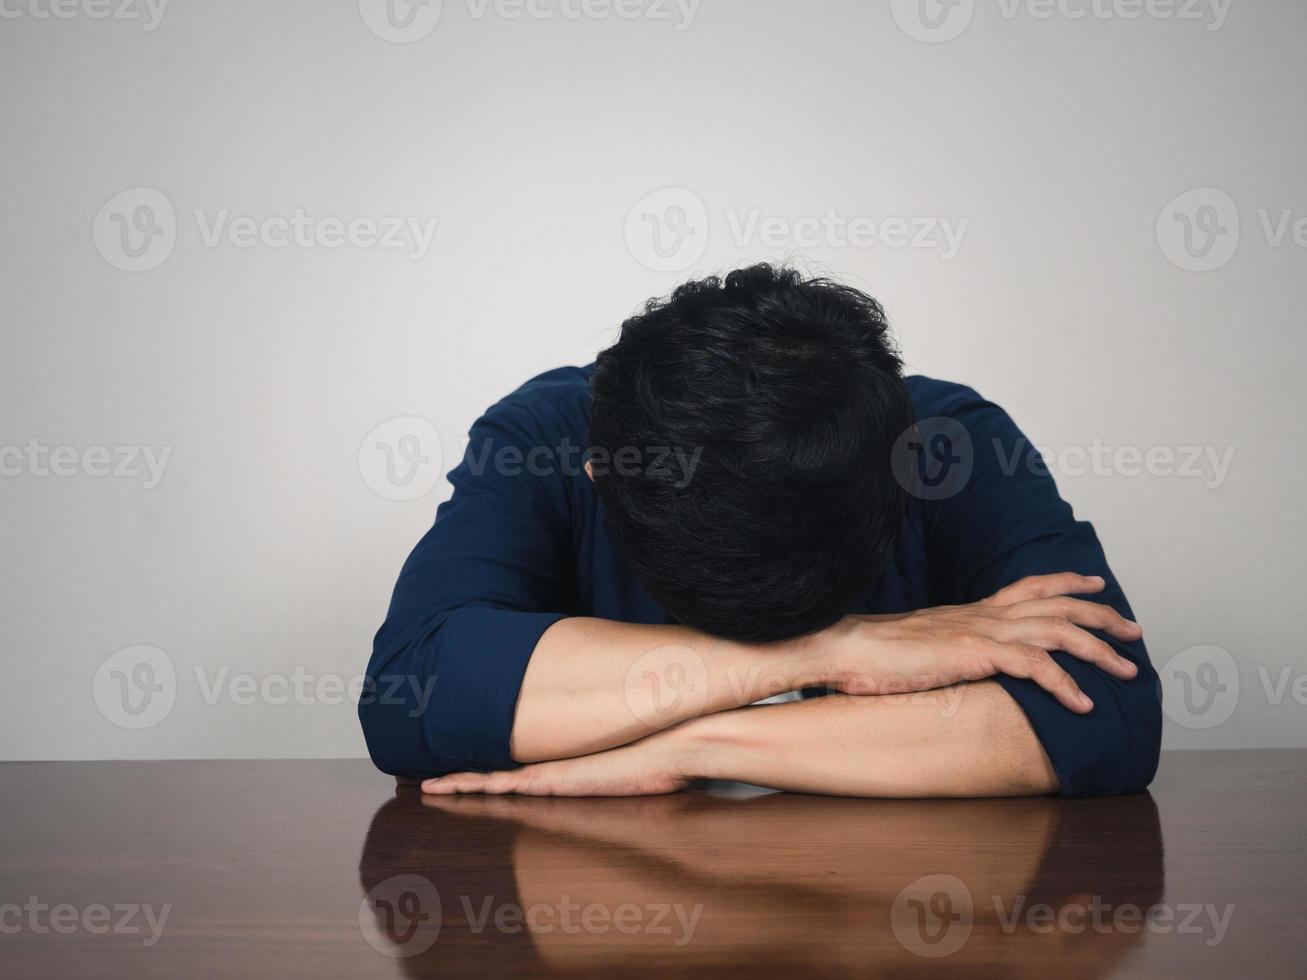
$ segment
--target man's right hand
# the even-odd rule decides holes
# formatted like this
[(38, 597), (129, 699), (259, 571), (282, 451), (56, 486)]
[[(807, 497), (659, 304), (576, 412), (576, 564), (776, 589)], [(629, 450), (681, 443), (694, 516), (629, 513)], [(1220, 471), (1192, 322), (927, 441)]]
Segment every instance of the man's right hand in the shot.
[(1102, 592), (1104, 579), (1070, 573), (1027, 577), (974, 604), (931, 608), (899, 616), (848, 616), (821, 638), (829, 642), (833, 666), (826, 684), (849, 695), (880, 695), (924, 691), (1002, 674), (1032, 679), (1075, 713), (1088, 713), (1094, 706), (1069, 674), (1052, 659), (1050, 651), (1064, 651), (1124, 680), (1136, 676), (1137, 667), (1087, 630), (1094, 629), (1126, 642), (1141, 639), (1143, 629), (1104, 604), (1071, 597)]

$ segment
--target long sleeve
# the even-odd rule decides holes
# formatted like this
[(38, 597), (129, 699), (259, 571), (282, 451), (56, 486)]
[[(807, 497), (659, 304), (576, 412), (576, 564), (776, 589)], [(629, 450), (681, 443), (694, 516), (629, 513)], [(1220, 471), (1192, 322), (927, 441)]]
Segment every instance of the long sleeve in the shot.
[[(1038, 453), (1004, 411), (967, 388), (948, 386), (950, 393), (937, 407), (938, 414), (961, 423), (970, 438), (970, 450), (961, 449), (974, 468), (959, 492), (925, 504), (925, 532), (930, 552), (931, 578), (943, 603), (974, 602), (1025, 576), (1066, 571), (1103, 576), (1107, 588), (1093, 599), (1110, 605), (1127, 618), (1135, 618), (1121, 588), (1110, 569), (1092, 525), (1075, 519), (1071, 506), (1061, 498)], [(1118, 680), (1092, 665), (1062, 652), (1053, 655), (1095, 703), (1093, 712), (1081, 716), (1068, 711), (1033, 681), (1000, 675), (999, 682), (1024, 710), (1052, 763), (1065, 797), (1142, 791), (1156, 774), (1161, 738), (1160, 688), (1143, 642), (1124, 643), (1100, 633), (1101, 637), (1140, 668), (1135, 679)]]
[(462, 770), (513, 768), (509, 745), (518, 694), (530, 655), (543, 632), (565, 614), (572, 561), (567, 524), (569, 481), (559, 472), (560, 423), (537, 407), (515, 402), (510, 398), (491, 408), (472, 428), (464, 459), (450, 475), (454, 496), (439, 507), (435, 522), (404, 564), (384, 623), (377, 634), (358, 711), (370, 753), (377, 767), (396, 776), (427, 776)]

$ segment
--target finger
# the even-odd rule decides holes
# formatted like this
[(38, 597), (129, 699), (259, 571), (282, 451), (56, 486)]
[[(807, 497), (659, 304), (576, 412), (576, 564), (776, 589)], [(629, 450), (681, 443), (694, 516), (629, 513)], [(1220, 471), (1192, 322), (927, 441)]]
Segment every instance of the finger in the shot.
[(1075, 713), (1084, 714), (1090, 712), (1094, 706), (1093, 702), (1079, 687), (1073, 678), (1053, 660), (1049, 654), (1039, 647), (1024, 645), (1004, 645), (1004, 652), (999, 655), (996, 664), (1002, 672), (1011, 676), (1031, 679), (1054, 696), (1064, 706)]
[(1026, 577), (1000, 590), (982, 602), (992, 605), (1010, 605), (1018, 602), (1064, 595), (1097, 593), (1105, 588), (1105, 580), (1100, 576), (1087, 576), (1069, 572)]
[(434, 795), (447, 795), (463, 793), (500, 793), (511, 792), (512, 774), (503, 772), (493, 773), (463, 772), (425, 780), (421, 787), (423, 793)]
[(1010, 621), (1012, 632), (1020, 641), (1047, 651), (1060, 650), (1092, 664), (1121, 679), (1130, 679), (1137, 675), (1137, 667), (1129, 660), (1121, 656), (1108, 644), (1063, 617), (1043, 617)]
[(484, 778), (484, 774), (468, 772), (450, 774), (445, 776), (426, 779), (422, 783), (420, 788), (424, 794), (441, 795), (450, 795), (462, 792), (476, 792), (475, 788)]
[(1144, 632), (1139, 624), (1125, 618), (1113, 608), (1102, 603), (1063, 597), (1050, 599), (1030, 600), (1005, 607), (1004, 614), (1013, 617), (1062, 617), (1080, 626), (1100, 630), (1121, 640), (1132, 641), (1140, 639)]

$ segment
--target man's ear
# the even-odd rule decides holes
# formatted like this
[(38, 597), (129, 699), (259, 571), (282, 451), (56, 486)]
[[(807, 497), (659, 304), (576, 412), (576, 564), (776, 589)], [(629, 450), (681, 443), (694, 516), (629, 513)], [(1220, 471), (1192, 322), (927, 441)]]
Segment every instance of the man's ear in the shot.
[(592, 483), (594, 479), (593, 472), (592, 460), (587, 459), (584, 464), (584, 468), (587, 475)]

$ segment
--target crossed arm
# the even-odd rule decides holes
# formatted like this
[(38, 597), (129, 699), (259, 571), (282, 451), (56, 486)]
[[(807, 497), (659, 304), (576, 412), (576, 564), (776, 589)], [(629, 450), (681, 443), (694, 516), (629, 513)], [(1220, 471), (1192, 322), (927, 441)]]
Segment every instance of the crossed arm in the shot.
[[(429, 792), (506, 792), (579, 795), (666, 792), (695, 777), (719, 777), (816, 792), (884, 796), (1014, 795), (1058, 791), (1069, 796), (1141, 791), (1156, 772), (1162, 722), (1156, 679), (1130, 609), (1091, 526), (1076, 519), (1027, 441), (1004, 412), (965, 388), (926, 406), (964, 424), (978, 450), (968, 485), (948, 499), (922, 503), (913, 524), (936, 601), (954, 604), (901, 615), (847, 618), (824, 632), (794, 642), (756, 647), (720, 641), (679, 626), (641, 624), (567, 615), (590, 598), (594, 609), (618, 609), (656, 623), (656, 610), (590, 579), (618, 573), (602, 561), (577, 573), (594, 542), (576, 530), (598, 525), (582, 481), (475, 470), (466, 462), (450, 475), (455, 491), (405, 565), (374, 649), (359, 713), (371, 756), (383, 771), (425, 782)], [(549, 446), (556, 406), (545, 412), (508, 398), (474, 425), (468, 446)], [(838, 693), (804, 702), (748, 707), (771, 695), (812, 686)]]
[[(1103, 590), (1103, 579), (1068, 573), (1027, 578), (978, 603), (926, 610), (902, 616), (850, 617), (828, 630), (792, 643), (758, 647), (716, 640), (682, 627), (631, 625), (579, 618), (560, 620), (542, 635), (523, 680), (511, 741), (513, 756), (524, 767), (492, 773), (457, 773), (423, 782), (426, 793), (511, 793), (572, 796), (672, 793), (694, 778), (733, 779), (787, 790), (844, 795), (898, 797), (1034, 795), (1051, 792), (1059, 785), (1050, 763), (1021, 707), (991, 678), (1000, 673), (1033, 680), (1071, 713), (1088, 714), (1095, 706), (1049, 652), (1063, 651), (1125, 681), (1138, 669), (1089, 629), (1126, 641), (1139, 640), (1142, 630), (1106, 605), (1071, 597)], [(842, 692), (807, 701), (746, 707), (757, 700), (811, 685)]]

